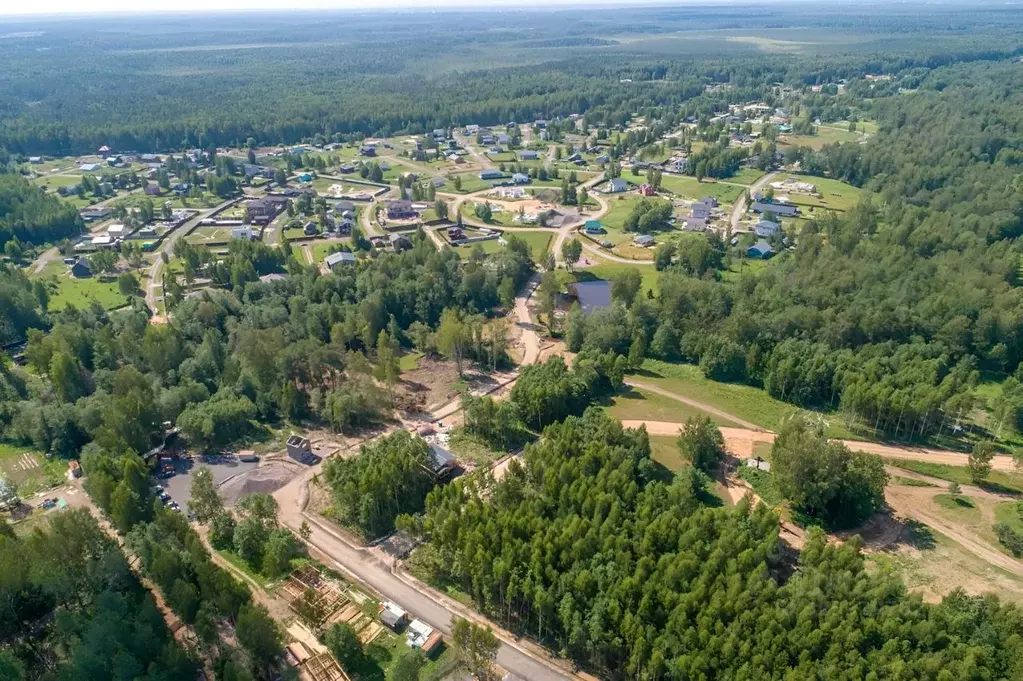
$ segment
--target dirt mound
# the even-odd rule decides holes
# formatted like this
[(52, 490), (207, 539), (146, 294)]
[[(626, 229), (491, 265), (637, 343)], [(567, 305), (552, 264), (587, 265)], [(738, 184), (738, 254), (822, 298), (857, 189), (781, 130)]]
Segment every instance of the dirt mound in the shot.
[(279, 462), (247, 471), (225, 481), (219, 488), (219, 492), (227, 505), (233, 505), (243, 496), (254, 493), (264, 493), (271, 494), (284, 486), (298, 474), (298, 470)]

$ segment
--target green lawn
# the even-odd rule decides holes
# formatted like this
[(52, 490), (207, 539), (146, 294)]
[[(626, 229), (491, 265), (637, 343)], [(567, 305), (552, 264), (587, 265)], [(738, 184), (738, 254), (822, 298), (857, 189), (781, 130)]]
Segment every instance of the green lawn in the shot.
[(729, 178), (726, 178), (728, 181), (746, 185), (751, 185), (766, 174), (765, 171), (753, 168), (742, 168), (739, 172)]
[[(583, 281), (599, 279), (604, 280), (613, 280), (617, 275), (626, 270), (634, 269), (640, 272), (641, 278), (641, 292), (652, 291), (655, 295), (659, 292), (658, 282), (660, 273), (651, 265), (636, 265), (607, 261), (601, 261), (599, 264), (581, 269), (577, 269), (572, 277), (573, 281)], [(598, 260), (592, 252), (584, 251), (582, 255), (592, 261)]]
[(50, 293), (49, 309), (54, 311), (61, 310), (69, 304), (73, 307), (81, 309), (90, 306), (93, 301), (98, 302), (104, 309), (109, 310), (121, 307), (127, 304), (127, 298), (120, 293), (117, 286), (116, 278), (104, 279), (96, 276), (80, 279), (76, 279), (62, 272), (55, 276), (47, 279), (47, 287)]
[(313, 257), (315, 263), (318, 264), (324, 260), (328, 254), (332, 253), (331, 249), (340, 246), (341, 242), (316, 242), (311, 244), (310, 247)]
[(773, 507), (777, 507), (783, 504), (785, 500), (778, 488), (771, 472), (761, 470), (743, 465), (738, 468), (738, 476), (749, 484), (766, 505)]
[[(731, 204), (745, 191), (744, 187), (733, 184), (725, 184), (721, 182), (698, 182), (695, 177), (664, 174), (662, 177), (661, 188), (670, 191), (675, 194), (692, 199), (701, 199), (706, 196), (714, 197), (722, 204)], [(727, 179), (723, 182), (732, 182), (733, 180)]]
[(1008, 501), (996, 504), (995, 509), (995, 518), (996, 522), (1002, 522), (1007, 524), (1014, 528), (1017, 532), (1023, 533), (1023, 519), (1018, 509), (1019, 501)]
[(828, 210), (843, 211), (851, 209), (859, 202), (863, 190), (838, 180), (802, 175), (783, 175), (776, 181), (783, 181), (789, 177), (816, 185), (820, 198), (803, 194), (778, 192), (779, 195), (787, 196), (791, 203), (805, 207), (801, 210), (805, 217), (812, 217), (813, 213), (823, 208)]
[(711, 415), (699, 409), (665, 396), (640, 389), (627, 387), (611, 398), (607, 411), (609, 415), (619, 420), (642, 420), (681, 423), (692, 417), (701, 417), (710, 416), (717, 425), (735, 426), (732, 422)]
[[(530, 248), (534, 260), (538, 261), (544, 257), (549, 249), (553, 238), (553, 233), (539, 228), (535, 231), (524, 231), (506, 232), (505, 239), (515, 236), (524, 240)], [(490, 254), (502, 251), (505, 247), (497, 238), (454, 247), (463, 257), (468, 257), (478, 245), (485, 253)]]
[(682, 457), (677, 445), (677, 438), (668, 436), (649, 436), (651, 451), (651, 458), (656, 462), (660, 464), (673, 473), (691, 466), (690, 462)]
[(599, 220), (606, 229), (612, 229), (623, 230), (626, 220), (633, 210), (644, 198), (637, 194), (627, 194), (623, 195), (612, 196), (608, 200), (610, 212)]
[[(706, 378), (696, 365), (647, 359), (640, 370), (632, 375), (638, 380), (704, 403), (770, 430), (778, 430), (784, 417), (799, 409), (795, 406), (775, 399), (761, 389), (739, 384), (717, 382)], [(830, 437), (849, 438), (854, 437), (838, 414), (827, 416), (828, 426), (827, 433)]]
[[(439, 191), (454, 193), (466, 194), (489, 188), (492, 186), (489, 182), (484, 181), (479, 178), (478, 172), (469, 172), (452, 175), (450, 178), (445, 178), (445, 184), (440, 187)], [(456, 190), (452, 177), (458, 177), (461, 181), (461, 188)]]

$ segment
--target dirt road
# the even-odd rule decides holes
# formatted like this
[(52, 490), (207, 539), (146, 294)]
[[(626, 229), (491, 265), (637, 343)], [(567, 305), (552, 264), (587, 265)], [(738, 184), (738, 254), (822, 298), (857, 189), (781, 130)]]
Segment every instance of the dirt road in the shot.
[[(741, 195), (734, 204), (730, 219), (731, 228), (733, 232), (738, 230), (740, 222), (747, 209), (747, 203), (745, 199), (745, 195)], [(778, 172), (771, 172), (758, 179), (754, 184), (749, 187), (749, 192), (750, 197), (762, 190), (765, 185), (778, 176)]]

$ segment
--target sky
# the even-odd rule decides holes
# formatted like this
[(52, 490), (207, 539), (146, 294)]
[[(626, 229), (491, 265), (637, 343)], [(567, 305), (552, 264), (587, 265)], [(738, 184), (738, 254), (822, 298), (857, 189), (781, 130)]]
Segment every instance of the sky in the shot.
[[(403, 8), (457, 8), (540, 7), (583, 5), (645, 5), (662, 4), (670, 0), (172, 0), (167, 3), (148, 3), (135, 0), (35, 0), (28, 2), (17, 0), (0, 0), (0, 16), (54, 14), (90, 14), (99, 12), (154, 13), (164, 6), (176, 13), (190, 13), (199, 11), (263, 10), (286, 9), (332, 9), (385, 10)], [(708, 4), (726, 2), (730, 0), (675, 0), (669, 4)]]

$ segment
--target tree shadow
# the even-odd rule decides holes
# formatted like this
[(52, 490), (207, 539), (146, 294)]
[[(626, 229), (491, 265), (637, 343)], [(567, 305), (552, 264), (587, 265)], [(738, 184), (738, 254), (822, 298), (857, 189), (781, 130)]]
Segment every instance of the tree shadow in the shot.
[(883, 552), (895, 552), (904, 547), (925, 551), (934, 549), (937, 545), (933, 531), (926, 525), (914, 519), (897, 517), (890, 508), (886, 508), (877, 512), (865, 523), (858, 528), (835, 533), (835, 536), (844, 541), (858, 535), (862, 540), (865, 548)]

